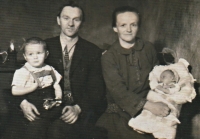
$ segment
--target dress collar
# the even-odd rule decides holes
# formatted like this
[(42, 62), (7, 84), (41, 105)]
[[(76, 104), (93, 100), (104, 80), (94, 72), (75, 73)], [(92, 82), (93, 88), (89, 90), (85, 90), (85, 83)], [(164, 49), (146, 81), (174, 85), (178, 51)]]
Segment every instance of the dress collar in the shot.
[(136, 41), (134, 46), (129, 49), (126, 49), (121, 46), (119, 42), (119, 40), (117, 40), (114, 44), (117, 48), (118, 52), (122, 53), (120, 54), (126, 54), (124, 55), (129, 54), (130, 54), (134, 52), (135, 51), (139, 51), (143, 49), (144, 45), (143, 41), (141, 39), (137, 38), (136, 37)]

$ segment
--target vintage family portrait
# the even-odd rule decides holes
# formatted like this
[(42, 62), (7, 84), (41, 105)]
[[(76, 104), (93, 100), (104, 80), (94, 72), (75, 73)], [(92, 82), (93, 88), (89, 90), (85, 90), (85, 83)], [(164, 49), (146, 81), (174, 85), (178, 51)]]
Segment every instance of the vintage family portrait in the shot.
[(200, 139), (200, 100), (199, 96), (200, 80), (200, 0), (194, 0), (69, 0), (33, 0), (0, 0), (0, 127), (0, 139)]

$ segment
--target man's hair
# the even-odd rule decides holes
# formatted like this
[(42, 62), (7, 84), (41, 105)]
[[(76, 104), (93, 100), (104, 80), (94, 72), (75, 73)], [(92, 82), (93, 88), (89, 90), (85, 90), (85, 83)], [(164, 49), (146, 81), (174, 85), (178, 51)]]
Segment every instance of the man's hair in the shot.
[(62, 10), (67, 6), (75, 8), (75, 7), (81, 10), (82, 14), (81, 12), (81, 17), (82, 23), (85, 19), (84, 14), (84, 12), (82, 8), (79, 4), (74, 1), (69, 1), (69, 2), (63, 5), (59, 8), (59, 12), (58, 12), (57, 16), (60, 17)]
[(26, 39), (22, 46), (21, 51), (22, 49), (23, 53), (25, 53), (25, 49), (27, 45), (32, 44), (41, 44), (43, 47), (45, 51), (47, 51), (46, 42), (42, 39), (38, 37), (32, 37), (27, 39)]
[(138, 24), (140, 27), (140, 21), (141, 23), (140, 19), (140, 15), (137, 9), (133, 7), (129, 6), (121, 6), (123, 7), (119, 7), (114, 10), (112, 16), (112, 27), (116, 27), (117, 15), (121, 13), (130, 12), (136, 13), (138, 17), (139, 21)]

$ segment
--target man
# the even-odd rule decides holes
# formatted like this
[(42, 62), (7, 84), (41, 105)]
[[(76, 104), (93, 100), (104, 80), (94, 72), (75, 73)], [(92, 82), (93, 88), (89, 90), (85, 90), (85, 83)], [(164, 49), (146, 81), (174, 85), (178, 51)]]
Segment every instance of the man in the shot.
[[(63, 91), (63, 103), (64, 107), (60, 119), (59, 119), (52, 123), (47, 132), (48, 138), (57, 139), (77, 139), (92, 138), (91, 131), (96, 121), (99, 117), (105, 106), (104, 97), (105, 89), (101, 71), (101, 62), (100, 64), (101, 50), (97, 46), (85, 40), (78, 36), (78, 32), (81, 25), (84, 20), (84, 14), (82, 9), (75, 3), (72, 2), (61, 7), (59, 14), (57, 16), (57, 22), (61, 29), (60, 36), (48, 39), (46, 41), (48, 47), (49, 55), (47, 59), (46, 58), (46, 63), (54, 67), (63, 77), (61, 81), (61, 87)], [(39, 117), (39, 112), (35, 106), (27, 101), (28, 100), (23, 100), (20, 106), (23, 111), (25, 117), (30, 121), (36, 122)]]

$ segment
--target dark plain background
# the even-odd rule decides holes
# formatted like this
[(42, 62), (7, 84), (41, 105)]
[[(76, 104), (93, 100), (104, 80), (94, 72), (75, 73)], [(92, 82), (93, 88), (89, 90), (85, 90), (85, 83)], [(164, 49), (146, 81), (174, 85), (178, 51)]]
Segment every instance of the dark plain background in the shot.
[[(155, 46), (158, 52), (160, 52), (164, 46), (173, 49), (177, 54), (178, 58), (184, 58), (189, 62), (191, 66), (190, 70), (197, 82), (195, 86), (197, 93), (199, 92), (200, 70), (200, 0), (76, 0), (83, 7), (85, 14), (85, 20), (80, 31), (80, 36), (94, 43), (103, 49), (104, 49), (107, 44), (112, 44), (117, 38), (116, 34), (113, 31), (111, 25), (111, 15), (113, 10), (117, 7), (125, 5), (129, 5), (135, 7), (140, 11), (142, 24), (139, 31), (138, 36), (153, 43)], [(66, 0), (17, 0), (0, 0), (0, 50), (7, 50), (11, 40), (15, 40), (14, 44), (18, 53), (18, 61), (23, 60), (22, 54), (19, 50), (19, 48), (23, 42), (23, 38), (27, 38), (37, 36), (44, 39), (59, 35), (60, 29), (56, 22), (56, 16), (61, 5), (67, 2)], [(182, 110), (180, 120), (182, 122), (178, 129), (177, 139), (190, 139), (192, 126), (191, 121), (195, 114), (199, 112), (199, 101), (197, 97), (192, 104), (185, 104)], [(0, 89), (6, 88), (10, 88), (10, 84), (12, 79), (12, 73), (0, 73)], [(6, 121), (4, 117), (8, 112), (5, 104), (4, 99), (0, 99), (1, 106), (0, 117), (2, 121)], [(1, 121), (1, 129), (4, 124)], [(200, 129), (192, 129), (196, 131)], [(2, 97), (5, 94), (0, 94)]]

